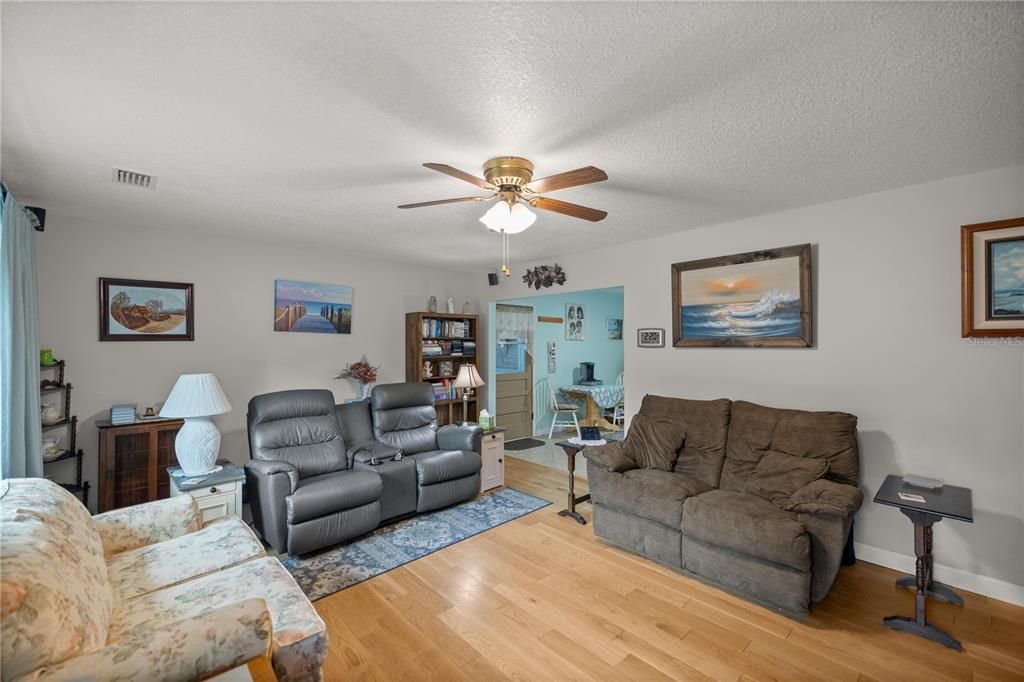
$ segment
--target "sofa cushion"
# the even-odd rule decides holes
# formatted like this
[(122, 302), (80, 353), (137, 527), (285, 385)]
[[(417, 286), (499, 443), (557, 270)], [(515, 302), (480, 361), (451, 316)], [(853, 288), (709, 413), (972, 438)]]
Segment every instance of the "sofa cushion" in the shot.
[(308, 477), (345, 469), (348, 465), (345, 446), (336, 414), (333, 394), (327, 390), (293, 390), (260, 395), (251, 399), (248, 406), (248, 416), (251, 452), (254, 459), (284, 461), (296, 467), (300, 477)]
[(726, 441), (730, 416), (730, 401), (725, 399), (709, 400), (693, 400), (647, 395), (642, 402), (640, 413), (652, 417), (672, 420), (680, 424), (686, 434), (686, 441), (675, 464), (675, 472), (703, 481), (712, 487), (718, 487), (726, 450)]
[(110, 628), (110, 643), (131, 638), (135, 632), (151, 629), (161, 624), (190, 618), (230, 604), (253, 598), (263, 598), (271, 615), (273, 627), (271, 651), (273, 666), (280, 680), (319, 679), (319, 669), (326, 655), (327, 637), (325, 625), (294, 580), (277, 559), (262, 557), (120, 603), (115, 609)]
[(719, 487), (729, 490), (740, 491), (764, 454), (768, 450), (796, 456), (827, 460), (829, 465), (828, 479), (856, 486), (858, 478), (858, 452), (855, 416), (839, 412), (815, 412), (773, 408), (742, 401), (734, 401), (729, 427), (727, 455)]
[(437, 449), (436, 433), (437, 423), (433, 394), (429, 383), (400, 383), (398, 384), (383, 384), (375, 387), (371, 395), (371, 403), (374, 434), (376, 439), (401, 450), (406, 454), (413, 454)]
[(827, 460), (799, 457), (772, 451), (766, 451), (754, 471), (744, 484), (742, 492), (756, 495), (770, 501), (781, 509), (788, 509), (792, 495), (800, 489), (814, 481), (822, 478), (828, 470), (829, 465)]
[(379, 499), (383, 492), (383, 484), (379, 475), (371, 471), (348, 470), (301, 479), (297, 490), (286, 498), (287, 518), (289, 524), (296, 524), (367, 504)]
[(654, 469), (633, 469), (620, 474), (604, 472), (597, 476), (590, 476), (588, 468), (588, 478), (592, 499), (599, 504), (603, 504), (640, 517), (658, 522), (675, 529), (679, 529), (684, 500), (691, 496), (710, 490), (710, 486), (698, 479), (671, 472)]
[(724, 490), (714, 490), (686, 499), (682, 512), (682, 529), (684, 534), (710, 544), (721, 546), (758, 558), (786, 565), (799, 570), (810, 571), (810, 543), (803, 524), (798, 521), (795, 514), (780, 509), (767, 500), (747, 493)]
[(88, 512), (79, 500), (60, 486), (48, 480), (27, 478), (0, 481), (0, 656), (3, 680), (13, 679), (43, 666), (97, 650), (106, 644), (113, 602), (101, 540)]
[(108, 574), (117, 602), (133, 598), (201, 576), (265, 554), (263, 547), (251, 529), (240, 519), (233, 515), (215, 520), (201, 530), (169, 540), (123, 552), (111, 558), (108, 564)]
[(415, 454), (410, 457), (415, 461), (417, 470), (417, 477), (419, 485), (429, 485), (473, 475), (480, 471), (482, 464), (480, 455), (474, 452), (458, 450), (436, 450)]
[(686, 434), (678, 422), (652, 417), (639, 413), (632, 420), (626, 437), (623, 443), (623, 453), (637, 464), (638, 468), (672, 471), (686, 438)]

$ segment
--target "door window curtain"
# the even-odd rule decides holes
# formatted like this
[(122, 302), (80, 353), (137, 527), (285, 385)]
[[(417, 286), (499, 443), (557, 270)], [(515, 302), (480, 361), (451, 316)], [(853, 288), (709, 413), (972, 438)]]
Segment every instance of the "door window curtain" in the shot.
[(0, 478), (43, 477), (42, 440), (40, 416), (38, 314), (36, 268), (34, 248), (34, 227), (32, 218), (1, 182), (2, 207), (0, 211)]
[(504, 304), (496, 304), (496, 330), (498, 339), (520, 340), (526, 343), (526, 352), (532, 356), (533, 330), (531, 319), (533, 309), (529, 307)]

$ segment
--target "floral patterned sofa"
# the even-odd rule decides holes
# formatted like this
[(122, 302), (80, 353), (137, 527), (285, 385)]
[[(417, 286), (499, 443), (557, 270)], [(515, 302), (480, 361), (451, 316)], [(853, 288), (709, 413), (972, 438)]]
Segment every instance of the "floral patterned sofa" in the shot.
[(236, 517), (219, 518), (200, 529), (200, 515), (194, 500), (186, 495), (92, 516), (68, 491), (45, 479), (0, 480), (0, 677), (3, 681), (92, 679), (107, 680), (199, 680), (233, 668), (270, 651), (275, 672), (280, 680), (318, 680), (327, 645), (326, 628), (311, 604), (278, 560), (265, 555), (264, 548), (246, 524)]

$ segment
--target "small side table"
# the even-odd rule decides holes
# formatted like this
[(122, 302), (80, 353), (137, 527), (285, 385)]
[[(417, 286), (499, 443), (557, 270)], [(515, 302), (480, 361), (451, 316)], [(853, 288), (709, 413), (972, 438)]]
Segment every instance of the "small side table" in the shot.
[(202, 524), (226, 515), (242, 516), (242, 490), (245, 480), (244, 470), (226, 460), (216, 462), (224, 468), (207, 476), (197, 483), (187, 484), (182, 482), (187, 478), (173, 475), (181, 469), (177, 466), (166, 468), (170, 481), (170, 496), (189, 494), (195, 498), (200, 508)]
[(480, 492), (499, 487), (504, 485), (504, 433), (507, 429), (497, 427), (483, 431), (481, 443), (481, 452), (482, 466), (480, 474), (481, 483)]
[[(960, 642), (944, 631), (928, 623), (926, 619), (926, 599), (931, 598), (961, 606), (964, 601), (951, 588), (932, 579), (933, 556), (932, 525), (946, 518), (973, 523), (972, 493), (968, 488), (946, 485), (939, 489), (921, 489), (904, 484), (901, 477), (889, 474), (874, 497), (875, 503), (896, 507), (914, 523), (916, 571), (914, 576), (905, 576), (895, 581), (898, 587), (915, 587), (915, 617), (889, 616), (883, 619), (889, 628), (914, 634), (956, 650), (962, 649)], [(897, 495), (900, 491), (917, 494), (924, 498), (925, 502), (915, 502), (902, 499)]]
[(586, 525), (587, 521), (581, 514), (576, 511), (576, 505), (589, 501), (591, 497), (589, 493), (578, 497), (575, 494), (575, 483), (574, 479), (575, 463), (576, 454), (584, 449), (585, 446), (577, 445), (566, 440), (555, 443), (562, 448), (567, 456), (568, 482), (568, 489), (567, 508), (558, 512), (558, 515), (572, 518), (582, 525)]

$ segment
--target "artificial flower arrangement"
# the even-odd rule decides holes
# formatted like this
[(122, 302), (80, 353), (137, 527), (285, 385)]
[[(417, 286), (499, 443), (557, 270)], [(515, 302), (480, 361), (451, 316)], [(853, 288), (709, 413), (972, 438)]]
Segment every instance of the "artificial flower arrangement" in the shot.
[(377, 381), (377, 375), (380, 365), (376, 366), (371, 365), (365, 354), (357, 363), (348, 363), (337, 375), (334, 379), (352, 379), (358, 382), (360, 389), (360, 397), (365, 398), (368, 387)]

